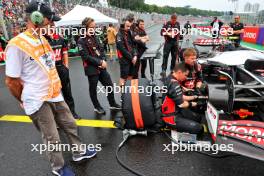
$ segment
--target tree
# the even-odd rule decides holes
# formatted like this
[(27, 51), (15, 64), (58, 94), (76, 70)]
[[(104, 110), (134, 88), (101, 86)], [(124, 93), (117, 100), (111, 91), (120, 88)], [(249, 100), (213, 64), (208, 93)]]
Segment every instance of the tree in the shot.
[(152, 5), (146, 4), (145, 5), (144, 0), (109, 0), (109, 2), (111, 6), (115, 6), (121, 8), (133, 10), (135, 11), (146, 12), (152, 13), (153, 12), (164, 14), (169, 14), (176, 13), (180, 15), (184, 15), (203, 16), (219, 16), (223, 15), (223, 12), (214, 11), (202, 10), (197, 9), (193, 8), (189, 8), (192, 6), (178, 7), (173, 7), (167, 6), (163, 7), (159, 7), (156, 5)]

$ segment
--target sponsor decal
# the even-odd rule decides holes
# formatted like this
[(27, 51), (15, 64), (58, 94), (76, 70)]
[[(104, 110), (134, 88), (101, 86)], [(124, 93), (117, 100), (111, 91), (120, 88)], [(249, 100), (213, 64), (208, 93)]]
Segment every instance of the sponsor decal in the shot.
[(244, 30), (243, 41), (250, 43), (255, 43), (253, 44), (257, 43), (257, 41), (259, 33), (259, 28), (257, 27), (245, 27)]
[(219, 122), (218, 129), (218, 134), (226, 136), (234, 137), (250, 143), (256, 144), (262, 146), (264, 146), (264, 123), (251, 121), (242, 121), (244, 120), (236, 121), (224, 121), (220, 120)]
[(60, 61), (62, 58), (61, 53), (61, 49), (56, 49), (54, 50), (55, 56), (56, 61)]

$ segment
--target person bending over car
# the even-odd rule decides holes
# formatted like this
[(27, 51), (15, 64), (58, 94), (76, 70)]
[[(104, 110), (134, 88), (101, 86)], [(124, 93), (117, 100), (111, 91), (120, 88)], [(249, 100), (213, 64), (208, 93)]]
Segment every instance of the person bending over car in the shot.
[(195, 49), (193, 48), (187, 48), (183, 53), (184, 62), (185, 66), (189, 69), (189, 73), (186, 80), (182, 82), (182, 86), (184, 87), (184, 91), (187, 92), (194, 92), (191, 94), (195, 94), (200, 95), (205, 94), (205, 84), (203, 84), (202, 80), (202, 74), (201, 65), (197, 63), (197, 53)]
[(200, 123), (201, 121), (201, 117), (200, 115), (192, 111), (188, 108), (200, 106), (200, 102), (193, 102), (200, 98), (197, 96), (184, 96), (182, 88), (179, 82), (185, 81), (189, 72), (188, 68), (186, 67), (184, 63), (179, 63), (181, 64), (177, 64), (172, 72), (165, 80), (165, 85), (167, 88), (167, 92), (164, 99), (162, 106), (162, 118), (166, 125), (170, 127), (174, 128), (179, 132), (187, 132), (193, 134), (203, 134), (203, 127)]

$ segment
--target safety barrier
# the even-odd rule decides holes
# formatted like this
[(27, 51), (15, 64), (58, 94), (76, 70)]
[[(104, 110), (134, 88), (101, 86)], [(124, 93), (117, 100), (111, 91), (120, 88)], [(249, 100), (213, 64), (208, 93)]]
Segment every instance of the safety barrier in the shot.
[(247, 26), (244, 28), (243, 41), (246, 42), (260, 45), (264, 45), (264, 27), (252, 26)]
[[(248, 43), (260, 45), (264, 46), (264, 27), (256, 26), (245, 26), (244, 28), (244, 32), (241, 36), (243, 42), (247, 42)], [(202, 31), (207, 31), (212, 29), (212, 27), (210, 26), (196, 26), (196, 29), (198, 29)], [(229, 29), (225, 26), (221, 28)]]

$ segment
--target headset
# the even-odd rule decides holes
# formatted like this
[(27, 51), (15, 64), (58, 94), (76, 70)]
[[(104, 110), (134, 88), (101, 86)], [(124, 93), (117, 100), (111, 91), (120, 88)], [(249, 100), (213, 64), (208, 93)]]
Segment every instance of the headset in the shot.
[(32, 12), (30, 15), (30, 19), (34, 25), (38, 26), (39, 25), (43, 24), (44, 20), (44, 16), (41, 11), (40, 12), (42, 6), (45, 5), (43, 2), (37, 2), (38, 6), (37, 11)]
[[(31, 22), (36, 26), (34, 27), (37, 27), (43, 24), (44, 22), (44, 16), (42, 12), (41, 11), (41, 7), (46, 5), (45, 3), (37, 1), (36, 3), (38, 4), (38, 7), (36, 11), (34, 11), (30, 14), (30, 18)], [(37, 35), (40, 42), (42, 46), (44, 53), (44, 57), (47, 58), (48, 56), (42, 41), (39, 35)], [(53, 16), (53, 13), (51, 18), (53, 18), (54, 14)], [(47, 60), (46, 61), (47, 63)]]

